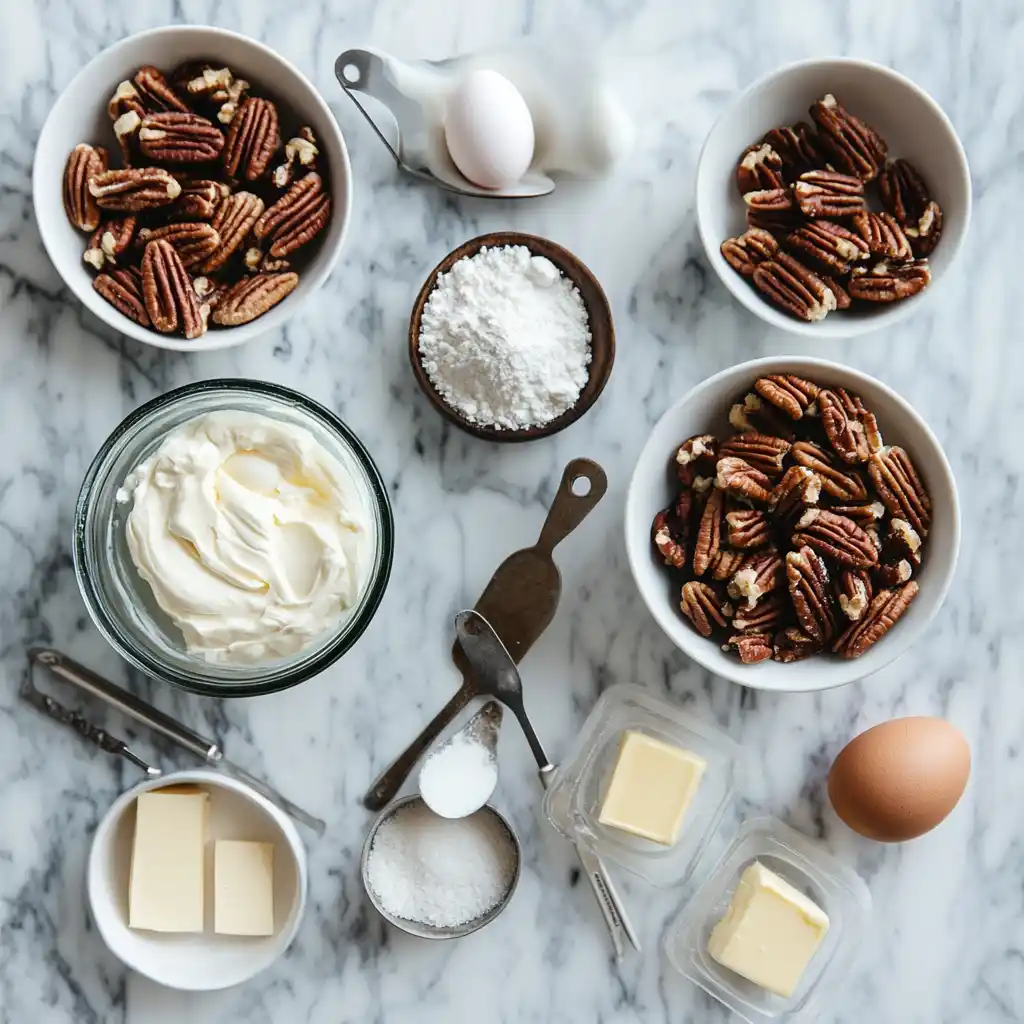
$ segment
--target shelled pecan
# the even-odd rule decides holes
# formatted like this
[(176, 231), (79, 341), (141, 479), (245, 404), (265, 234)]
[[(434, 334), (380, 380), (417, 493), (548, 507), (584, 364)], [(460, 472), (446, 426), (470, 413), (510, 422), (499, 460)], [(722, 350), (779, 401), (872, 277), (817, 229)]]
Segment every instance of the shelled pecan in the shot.
[(775, 128), (765, 134), (761, 142), (770, 146), (780, 158), (782, 165), (783, 181), (791, 182), (805, 171), (821, 167), (827, 162), (813, 128), (805, 122), (799, 122), (794, 125)]
[(750, 550), (768, 545), (771, 539), (771, 524), (766, 513), (758, 509), (735, 509), (726, 513), (727, 539), (732, 547), (742, 550)]
[(168, 205), (181, 194), (181, 186), (169, 172), (160, 167), (113, 169), (91, 177), (89, 181), (89, 190), (100, 209), (130, 213), (137, 213)]
[(190, 279), (174, 247), (167, 240), (157, 239), (146, 244), (142, 262), (142, 287), (146, 310), (153, 328), (162, 333), (174, 333), (180, 329), (187, 339), (194, 339), (205, 333), (206, 325), (199, 310), (199, 304)]
[(673, 509), (669, 508), (658, 513), (652, 525), (652, 543), (666, 565), (676, 569), (684, 569), (688, 560), (687, 549), (687, 528), (686, 521), (676, 516)]
[(764, 262), (755, 268), (752, 279), (756, 287), (775, 305), (799, 319), (813, 322), (824, 318), (828, 312), (837, 308), (836, 297), (819, 276), (786, 253), (781, 250), (770, 260)]
[(855, 658), (861, 656), (893, 628), (919, 592), (918, 584), (911, 580), (894, 590), (884, 589), (874, 596), (867, 610), (859, 621), (852, 623), (836, 640), (833, 650), (845, 658)]
[(703, 576), (721, 547), (725, 501), (724, 492), (716, 487), (711, 490), (700, 516), (693, 552), (693, 571), (696, 576)]
[(867, 487), (863, 479), (854, 471), (845, 471), (835, 465), (833, 458), (817, 445), (809, 441), (799, 441), (792, 446), (791, 453), (796, 463), (813, 471), (821, 480), (822, 488), (830, 497), (842, 502), (854, 502), (866, 499), (868, 495)]
[(258, 274), (238, 282), (226, 292), (213, 313), (214, 322), (228, 327), (246, 323), (264, 314), (284, 299), (299, 284), (298, 274), (287, 272)]
[(803, 173), (793, 187), (794, 200), (802, 213), (808, 218), (839, 218), (851, 216), (866, 209), (867, 204), (863, 182), (858, 177), (827, 170), (814, 170)]
[(99, 225), (101, 214), (95, 195), (90, 188), (90, 183), (106, 171), (108, 163), (107, 151), (102, 147), (94, 147), (84, 143), (76, 146), (68, 156), (63, 177), (63, 203), (66, 215), (72, 226), (83, 232), (94, 232)]
[(879, 177), (879, 190), (884, 207), (902, 227), (910, 239), (916, 258), (926, 257), (933, 251), (939, 240), (942, 229), (942, 210), (932, 198), (928, 187), (920, 173), (907, 160), (898, 159), (886, 167)]
[(100, 273), (93, 281), (94, 290), (121, 313), (141, 326), (149, 328), (150, 322), (146, 307), (143, 291), (141, 271), (136, 266)]
[(811, 639), (820, 644), (827, 644), (834, 634), (836, 626), (830, 591), (830, 583), (828, 571), (822, 558), (808, 546), (788, 553), (786, 557), (786, 570), (788, 587), (796, 615), (802, 629)]
[(739, 458), (768, 477), (778, 476), (783, 471), (783, 462), (791, 447), (790, 443), (782, 438), (758, 432), (744, 432), (733, 437), (722, 444), (719, 450), (719, 458)]
[(849, 291), (852, 297), (865, 301), (879, 303), (890, 303), (908, 298), (924, 290), (931, 281), (930, 267), (926, 258), (904, 263), (895, 263), (883, 260), (868, 268), (855, 267), (849, 283)]
[(826, 556), (836, 563), (853, 568), (865, 568), (875, 565), (879, 559), (877, 549), (867, 535), (854, 521), (825, 509), (808, 509), (797, 523), (792, 542), (795, 547), (810, 547), (820, 554)]
[(823, 98), (814, 103), (809, 111), (819, 130), (819, 137), (823, 146), (834, 163), (843, 171), (864, 181), (873, 180), (884, 167), (888, 147), (877, 132), (842, 106), (832, 94), (826, 94)]
[(326, 225), (330, 212), (330, 199), (318, 174), (311, 172), (292, 185), (285, 194), (266, 210), (254, 226), (253, 233), (258, 240), (269, 243), (269, 256), (276, 258), (284, 258), (314, 239)]
[(816, 411), (815, 402), (820, 391), (818, 385), (794, 375), (778, 374), (765, 376), (755, 381), (754, 388), (758, 395), (782, 411), (792, 420), (799, 420), (806, 414), (812, 414), (812, 408)]
[(223, 148), (225, 139), (220, 129), (196, 113), (171, 111), (146, 115), (142, 120), (138, 135), (141, 152), (151, 160), (161, 163), (180, 164), (204, 163), (215, 159)]
[(895, 445), (875, 452), (868, 465), (868, 472), (877, 490), (880, 499), (892, 516), (907, 521), (921, 538), (927, 536), (931, 523), (931, 500), (906, 451)]
[(822, 390), (818, 397), (822, 424), (834, 451), (847, 463), (863, 463), (882, 447), (882, 440), (875, 416), (866, 409), (861, 399), (840, 388)]
[(749, 146), (741, 156), (736, 169), (736, 184), (741, 195), (759, 190), (782, 188), (785, 184), (782, 172), (783, 164), (781, 156), (767, 142)]
[(697, 475), (714, 475), (717, 460), (718, 441), (712, 434), (701, 434), (690, 438), (677, 448), (674, 459), (675, 472), (681, 484), (686, 487), (692, 486)]
[(772, 636), (768, 633), (755, 632), (737, 634), (729, 637), (726, 647), (735, 651), (743, 664), (755, 664), (772, 658), (773, 654)]
[(242, 176), (251, 182), (261, 177), (281, 144), (277, 108), (271, 101), (250, 95), (241, 105), (231, 121), (222, 155), (226, 173), (232, 177)]
[(750, 228), (738, 237), (727, 239), (721, 246), (721, 253), (731, 267), (743, 276), (750, 277), (759, 264), (773, 257), (778, 250), (778, 244), (771, 232), (758, 228)]
[(83, 260), (99, 272), (107, 266), (116, 266), (118, 261), (129, 248), (133, 242), (138, 218), (132, 214), (124, 217), (111, 217), (101, 222), (90, 238), (88, 247), (83, 255)]
[(716, 626), (723, 629), (726, 625), (727, 613), (731, 610), (710, 585), (700, 581), (690, 581), (681, 587), (680, 609), (698, 633), (706, 637), (711, 636)]

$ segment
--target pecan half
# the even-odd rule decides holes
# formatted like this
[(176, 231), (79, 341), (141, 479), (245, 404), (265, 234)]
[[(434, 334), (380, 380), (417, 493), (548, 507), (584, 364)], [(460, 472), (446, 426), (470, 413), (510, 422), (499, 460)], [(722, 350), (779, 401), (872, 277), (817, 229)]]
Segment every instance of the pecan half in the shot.
[(906, 451), (899, 446), (883, 448), (874, 455), (868, 465), (868, 471), (879, 497), (893, 517), (907, 521), (921, 538), (927, 536), (931, 523), (931, 500)]
[(303, 171), (316, 170), (319, 147), (313, 130), (307, 126), (303, 126), (296, 137), (291, 138), (285, 145), (285, 161), (272, 171), (271, 180), (274, 186), (283, 189), (291, 185), (295, 177), (296, 166)]
[(847, 110), (830, 93), (812, 105), (809, 111), (819, 130), (819, 137), (823, 146), (837, 166), (845, 172), (865, 181), (873, 180), (884, 166), (888, 148), (877, 132)]
[(742, 154), (736, 168), (735, 176), (738, 189), (741, 195), (760, 190), (783, 188), (785, 184), (782, 173), (783, 162), (781, 157), (768, 143), (750, 145)]
[(766, 261), (755, 268), (752, 278), (754, 284), (772, 303), (799, 319), (814, 322), (825, 318), (828, 312), (837, 308), (836, 297), (819, 276), (786, 253), (779, 251), (774, 259)]
[(763, 400), (758, 394), (748, 393), (743, 398), (742, 402), (737, 402), (730, 408), (729, 423), (739, 432), (759, 432), (789, 440), (794, 438), (792, 423), (771, 404)]
[(253, 229), (256, 238), (270, 243), (268, 252), (271, 257), (283, 258), (314, 239), (328, 222), (331, 204), (329, 196), (324, 189), (322, 179), (313, 171), (298, 181), (259, 218)]
[(741, 569), (746, 558), (747, 552), (740, 550), (735, 550), (727, 548), (721, 548), (710, 562), (710, 569), (713, 580), (721, 582), (727, 580)]
[(842, 515), (855, 521), (867, 532), (872, 529), (876, 529), (879, 521), (884, 518), (886, 510), (883, 504), (877, 500), (855, 504), (834, 505), (831, 510), (837, 514)]
[(754, 387), (757, 394), (787, 415), (791, 420), (798, 420), (812, 411), (812, 407), (821, 389), (818, 385), (793, 375), (778, 374), (765, 376), (755, 381)]
[(772, 592), (782, 584), (784, 578), (782, 557), (773, 547), (763, 551), (758, 551), (747, 556), (740, 568), (733, 576), (728, 585), (727, 589), (730, 596), (737, 600), (745, 599), (747, 611), (753, 609), (761, 598)]
[(872, 255), (903, 261), (913, 258), (910, 242), (897, 220), (890, 214), (864, 211), (853, 216), (852, 225)]
[(154, 240), (164, 239), (173, 246), (185, 268), (190, 268), (207, 259), (220, 245), (220, 235), (212, 225), (200, 222), (180, 222), (153, 229), (144, 229), (139, 232), (139, 241), (143, 246)]
[(147, 312), (153, 328), (162, 333), (173, 333), (180, 330), (187, 339), (194, 339), (205, 333), (206, 327), (193, 286), (179, 256), (171, 244), (165, 240), (159, 239), (146, 244), (142, 262), (142, 284)]
[(692, 581), (683, 585), (681, 589), (680, 609), (700, 635), (710, 637), (716, 626), (722, 628), (726, 627), (726, 614), (729, 605), (724, 604), (713, 588), (707, 584), (700, 581)]
[(243, 191), (231, 195), (221, 201), (213, 218), (212, 225), (219, 235), (220, 245), (200, 266), (200, 271), (205, 274), (211, 273), (221, 268), (243, 243), (264, 210), (264, 203), (260, 198), (252, 193)]
[(243, 176), (250, 181), (254, 181), (262, 176), (274, 154), (281, 146), (277, 109), (271, 101), (251, 96), (246, 98), (231, 121), (230, 126), (222, 154), (226, 173), (232, 177)]
[(803, 631), (818, 644), (826, 644), (835, 633), (836, 625), (831, 601), (828, 572), (824, 562), (810, 547), (804, 547), (790, 552), (786, 555), (786, 569), (788, 588), (799, 623)]
[(699, 520), (693, 556), (693, 570), (695, 575), (700, 576), (704, 575), (721, 546), (725, 494), (716, 487), (710, 493)]
[(774, 214), (788, 212), (794, 210), (796, 206), (794, 199), (793, 190), (787, 187), (768, 188), (747, 192), (742, 196), (748, 210), (763, 214)]
[(143, 292), (141, 271), (137, 268), (132, 267), (99, 274), (93, 281), (94, 290), (121, 313), (143, 327), (150, 327), (150, 322), (145, 303)]
[(893, 588), (910, 580), (913, 574), (913, 567), (910, 561), (906, 559), (895, 559), (879, 564), (875, 570), (875, 574), (880, 584), (885, 587)]
[(852, 298), (849, 293), (839, 282), (835, 277), (823, 273), (821, 276), (825, 284), (832, 292), (836, 299), (836, 306), (837, 310), (844, 310), (849, 308), (852, 303)]
[(693, 485), (695, 478), (698, 474), (706, 475), (714, 473), (717, 462), (718, 443), (716, 438), (708, 433), (689, 438), (677, 448), (673, 462), (677, 478), (681, 484), (688, 487)]
[(264, 314), (284, 299), (298, 285), (299, 279), (297, 273), (258, 274), (240, 281), (227, 291), (212, 315), (216, 323), (226, 327), (246, 323)]
[(807, 510), (797, 523), (792, 539), (794, 547), (810, 547), (842, 565), (854, 568), (865, 568), (875, 565), (878, 560), (878, 551), (865, 532), (853, 521), (828, 510), (811, 508)]
[(665, 564), (676, 569), (684, 569), (687, 561), (687, 521), (676, 516), (673, 507), (657, 513), (652, 525), (652, 543)]
[(778, 250), (778, 245), (774, 237), (770, 232), (757, 228), (750, 228), (740, 236), (728, 239), (721, 244), (720, 251), (731, 267), (743, 276), (751, 277), (757, 265), (772, 257)]
[(818, 399), (823, 427), (830, 443), (837, 454), (847, 463), (865, 462), (882, 447), (882, 440), (875, 416), (867, 410), (860, 398), (840, 388), (822, 390)]
[(915, 566), (920, 566), (921, 560), (922, 538), (906, 519), (894, 517), (890, 521), (885, 543), (886, 553), (895, 558), (905, 559)]
[(910, 239), (916, 257), (924, 257), (930, 254), (938, 242), (942, 228), (942, 210), (931, 197), (928, 187), (920, 173), (907, 160), (899, 159), (889, 165), (879, 177), (879, 189), (884, 207), (901, 225)]
[(177, 180), (165, 170), (155, 167), (142, 168), (129, 168), (108, 170), (90, 179), (89, 190), (101, 209), (130, 213), (135, 213), (168, 205), (180, 195), (181, 187)]
[(152, 65), (145, 65), (138, 70), (133, 80), (139, 99), (146, 111), (153, 112), (169, 111), (188, 112), (188, 107), (176, 94), (161, 71)]
[(826, 170), (812, 170), (801, 175), (793, 189), (795, 200), (801, 212), (808, 218), (839, 218), (849, 216), (867, 209), (863, 182), (857, 177)]
[(138, 165), (141, 161), (141, 151), (138, 137), (142, 122), (143, 115), (136, 109), (129, 109), (114, 121), (112, 127), (121, 151), (123, 166), (128, 168)]
[(783, 237), (807, 222), (795, 203), (791, 208), (778, 210), (766, 210), (748, 207), (746, 215), (747, 228), (765, 230), (777, 237)]
[(715, 483), (716, 488), (755, 503), (768, 504), (771, 492), (771, 481), (767, 475), (739, 457), (719, 458)]
[(184, 164), (207, 162), (215, 159), (224, 147), (224, 136), (220, 129), (196, 113), (172, 111), (145, 115), (138, 133), (139, 143), (142, 153), (151, 160), (163, 163)]
[(873, 593), (873, 586), (870, 574), (865, 569), (846, 569), (839, 573), (836, 583), (836, 594), (839, 607), (843, 615), (850, 621), (858, 621), (869, 606)]
[(833, 498), (845, 502), (861, 501), (867, 499), (868, 491), (865, 482), (854, 472), (845, 472), (836, 466), (831, 456), (816, 445), (809, 441), (800, 441), (792, 446), (791, 455), (797, 464), (808, 468), (820, 477), (824, 491)]
[(145, 114), (145, 109), (137, 89), (130, 80), (124, 80), (118, 84), (108, 103), (108, 115), (111, 122), (115, 122), (126, 113), (133, 112), (141, 119)]
[(931, 282), (930, 268), (926, 259), (921, 259), (901, 264), (881, 261), (869, 269), (855, 267), (849, 283), (849, 292), (854, 298), (879, 303), (890, 303), (910, 297), (924, 290)]
[(799, 661), (818, 653), (821, 649), (821, 644), (815, 641), (800, 629), (795, 627), (789, 627), (775, 634), (774, 641), (774, 659), (781, 663), (790, 663)]
[(771, 536), (770, 523), (764, 511), (752, 509), (735, 509), (726, 513), (726, 522), (729, 544), (736, 549), (749, 550), (765, 546), (770, 542)]
[(781, 159), (783, 176), (786, 181), (791, 181), (804, 171), (824, 166), (826, 159), (813, 128), (805, 122), (799, 122), (792, 126), (782, 126), (771, 130), (763, 137), (762, 142), (771, 146)]
[(111, 218), (104, 221), (98, 226), (91, 236), (88, 247), (83, 255), (84, 261), (99, 271), (104, 269), (107, 265), (116, 266), (119, 258), (127, 251), (133, 240), (137, 219), (133, 214), (122, 218)]
[(781, 591), (776, 591), (763, 597), (751, 608), (743, 609), (737, 612), (733, 622), (733, 627), (738, 630), (767, 630), (776, 628), (786, 617), (788, 610), (787, 599)]
[(76, 145), (69, 155), (64, 169), (62, 194), (64, 208), (69, 221), (78, 231), (93, 232), (99, 226), (101, 214), (94, 195), (90, 190), (90, 181), (107, 171), (108, 155), (104, 148), (83, 143)]
[(771, 659), (773, 654), (772, 637), (770, 633), (752, 632), (730, 636), (724, 649), (731, 649), (737, 653), (741, 661), (745, 664), (754, 664)]
[(168, 214), (177, 220), (195, 220), (208, 221), (213, 218), (221, 201), (231, 194), (228, 184), (211, 179), (190, 178), (186, 175), (178, 175), (178, 179), (182, 189), (180, 196), (174, 203)]
[(860, 236), (840, 225), (827, 220), (816, 220), (792, 232), (786, 239), (784, 244), (799, 257), (810, 259), (827, 272), (842, 275), (848, 274), (854, 262), (868, 259), (870, 254), (866, 243)]
[(807, 508), (816, 506), (819, 499), (822, 485), (821, 480), (813, 471), (803, 465), (790, 466), (772, 490), (769, 505), (778, 520), (785, 522), (799, 518)]
[(919, 585), (910, 580), (895, 590), (884, 589), (874, 596), (867, 610), (859, 621), (852, 623), (836, 640), (833, 650), (845, 658), (851, 659), (861, 656), (884, 636), (902, 616), (919, 592)]
[(791, 447), (789, 442), (781, 438), (757, 432), (745, 432), (734, 436), (722, 444), (719, 450), (719, 458), (740, 458), (769, 477), (781, 474), (784, 460)]

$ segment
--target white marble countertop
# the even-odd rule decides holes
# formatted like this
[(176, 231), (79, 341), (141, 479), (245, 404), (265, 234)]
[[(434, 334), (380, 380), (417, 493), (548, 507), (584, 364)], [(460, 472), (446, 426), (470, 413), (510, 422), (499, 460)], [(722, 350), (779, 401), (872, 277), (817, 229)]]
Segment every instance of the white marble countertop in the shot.
[[(448, 696), (457, 679), (448, 659), (453, 611), (473, 601), (504, 554), (534, 540), (564, 462), (579, 454), (599, 459), (611, 479), (606, 500), (557, 553), (565, 584), (559, 615), (524, 663), (529, 705), (549, 746), (560, 755), (603, 688), (616, 681), (639, 682), (718, 722), (743, 743), (742, 800), (724, 827), (755, 811), (779, 815), (853, 864), (872, 888), (876, 913), (865, 956), (828, 1021), (849, 1024), (985, 1024), (1024, 1020), (1024, 810), (1021, 565), (1024, 557), (1017, 416), (1023, 412), (1017, 306), (1024, 147), (1024, 14), (1013, 0), (968, 5), (967, 0), (681, 4), (673, 0), (493, 0), (326, 0), (318, 4), (37, 0), (0, 9), (0, 347), (0, 672), (0, 1023), (17, 1024), (308, 1022), (721, 1022), (729, 1014), (666, 966), (659, 941), (686, 893), (623, 883), (647, 950), (615, 967), (589, 891), (573, 884), (571, 851), (538, 820), (538, 788), (526, 744), (513, 727), (504, 733), (499, 806), (510, 814), (526, 846), (522, 884), (506, 915), (459, 944), (420, 943), (386, 928), (366, 903), (357, 871), (368, 816), (357, 799), (368, 782)], [(764, 353), (821, 353), (821, 348), (766, 329), (731, 300), (704, 262), (691, 201), (696, 154), (719, 109), (740, 86), (785, 61), (835, 52), (873, 58), (910, 75), (942, 103), (962, 137), (974, 172), (976, 208), (961, 263), (924, 312), (884, 335), (831, 344), (824, 354), (876, 374), (919, 408), (944, 444), (960, 486), (966, 532), (954, 591), (924, 639), (898, 663), (865, 682), (816, 696), (762, 696), (708, 675), (672, 648), (644, 609), (628, 574), (621, 534), (622, 504), (632, 465), (653, 422), (675, 397), (718, 368)], [(336, 409), (369, 446), (391, 492), (399, 531), (394, 573), (380, 613), (356, 648), (322, 677), (278, 696), (223, 703), (153, 688), (154, 700), (222, 739), (232, 756), (330, 820), (329, 832), (311, 850), (310, 909), (290, 954), (253, 983), (214, 996), (181, 996), (131, 975), (108, 953), (86, 917), (82, 871), (96, 820), (137, 774), (18, 705), (26, 645), (50, 643), (120, 680), (126, 671), (88, 622), (74, 582), (69, 543), (73, 504), (85, 467), (108, 432), (136, 405), (174, 386), (220, 374), (266, 378), (298, 388)], [(33, 218), (29, 185), (34, 143), (53, 98), (85, 61), (125, 34), (174, 20), (210, 21), (265, 39), (309, 74), (333, 105), (351, 148), (357, 198), (348, 245), (329, 284), (285, 329), (238, 350), (192, 357), (151, 350), (116, 336), (74, 302), (43, 253)], [(623, 96), (638, 121), (637, 151), (611, 182), (561, 187), (549, 200), (513, 205), (456, 199), (403, 179), (333, 81), (333, 59), (343, 48), (368, 42), (405, 55), (439, 57), (520, 37), (571, 33), (614, 50)], [(598, 273), (615, 307), (620, 354), (609, 388), (592, 414), (556, 439), (523, 447), (491, 447), (445, 426), (419, 393), (405, 361), (409, 306), (427, 270), (459, 241), (499, 227), (536, 231), (569, 246)], [(965, 732), (974, 748), (974, 779), (955, 813), (935, 833), (902, 847), (879, 847), (848, 832), (828, 807), (823, 780), (832, 757), (855, 732), (897, 714), (945, 715)]]

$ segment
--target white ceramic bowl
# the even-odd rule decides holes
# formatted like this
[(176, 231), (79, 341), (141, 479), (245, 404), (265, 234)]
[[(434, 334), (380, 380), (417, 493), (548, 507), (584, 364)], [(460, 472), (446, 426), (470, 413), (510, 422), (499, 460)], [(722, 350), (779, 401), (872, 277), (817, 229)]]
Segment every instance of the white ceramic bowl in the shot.
[[(710, 132), (699, 155), (696, 183), (697, 224), (708, 259), (727, 288), (745, 307), (768, 323), (793, 333), (820, 338), (850, 337), (887, 327), (909, 315), (942, 288), (942, 282), (956, 258), (966, 235), (971, 211), (970, 173), (965, 152), (949, 119), (933, 99), (910, 80), (888, 68), (858, 59), (830, 58), (789, 64), (754, 82), (729, 104)], [(812, 103), (831, 91), (850, 111), (876, 128), (888, 143), (890, 159), (906, 157), (921, 171), (943, 212), (943, 235), (929, 260), (933, 282), (922, 293), (900, 302), (831, 313), (822, 321), (810, 323), (799, 321), (765, 301), (751, 283), (733, 270), (720, 253), (721, 242), (746, 230), (745, 206), (735, 184), (735, 168), (741, 153), (773, 127), (811, 120), (807, 111)]]
[[(930, 428), (906, 401), (878, 380), (856, 370), (825, 360), (796, 356), (777, 356), (747, 362), (722, 371), (701, 383), (672, 406), (657, 423), (637, 462), (627, 496), (625, 523), (626, 546), (630, 567), (643, 599), (666, 635), (685, 653), (712, 672), (752, 688), (780, 691), (814, 691), (842, 685), (874, 673), (900, 656), (921, 636), (945, 599), (953, 577), (960, 544), (960, 518), (956, 486), (948, 461)], [(919, 574), (920, 593), (893, 630), (859, 658), (849, 661), (828, 654), (789, 664), (771, 661), (745, 666), (713, 641), (697, 634), (678, 610), (678, 597), (651, 546), (651, 525), (655, 515), (669, 504), (673, 496), (668, 466), (676, 447), (690, 436), (705, 432), (728, 434), (727, 412), (736, 397), (750, 390), (757, 376), (788, 371), (822, 384), (841, 386), (861, 396), (877, 417), (885, 443), (905, 447), (931, 495), (933, 520)]]
[[(33, 167), (33, 202), (43, 244), (62, 278), (87, 308), (121, 333), (161, 348), (194, 352), (234, 347), (283, 324), (330, 274), (344, 242), (352, 204), (352, 174), (347, 149), (335, 119), (317, 90), (296, 67), (261, 43), (230, 31), (206, 26), (175, 26), (150, 30), (125, 38), (97, 55), (75, 77), (55, 102), (40, 135)], [(79, 141), (105, 145), (114, 161), (118, 153), (106, 107), (116, 85), (147, 63), (167, 71), (186, 60), (207, 58), (227, 66), (268, 93), (314, 129), (321, 148), (332, 195), (332, 216), (315, 256), (301, 272), (299, 284), (288, 297), (264, 315), (242, 326), (212, 329), (195, 341), (142, 327), (120, 313), (92, 289), (94, 275), (82, 260), (88, 237), (70, 226), (62, 205), (62, 178), (67, 155)]]
[[(271, 802), (240, 782), (210, 769), (195, 769), (146, 780), (120, 796), (101, 819), (92, 842), (87, 872), (87, 891), (91, 914), (105, 943), (114, 954), (129, 967), (163, 985), (180, 990), (203, 991), (226, 988), (248, 980), (272, 964), (288, 948), (297, 933), (306, 903), (307, 863), (305, 848), (293, 822)], [(206, 879), (206, 929), (204, 934), (165, 934), (128, 928), (128, 896), (136, 798), (143, 792), (185, 782), (208, 788), (211, 800)], [(241, 937), (213, 934), (212, 842), (217, 839), (247, 840), (274, 843), (274, 899), (275, 935), (266, 937)]]

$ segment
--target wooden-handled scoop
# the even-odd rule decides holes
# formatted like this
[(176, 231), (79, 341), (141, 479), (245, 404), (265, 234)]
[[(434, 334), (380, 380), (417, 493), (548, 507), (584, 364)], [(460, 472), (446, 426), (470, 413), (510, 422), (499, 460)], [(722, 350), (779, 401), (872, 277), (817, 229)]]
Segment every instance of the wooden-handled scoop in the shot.
[[(509, 554), (497, 569), (474, 608), (489, 621), (517, 665), (554, 618), (561, 591), (561, 576), (553, 557), (553, 548), (578, 526), (601, 499), (607, 490), (607, 478), (603, 469), (593, 460), (579, 458), (568, 463), (536, 545)], [(463, 677), (462, 685), (452, 698), (409, 746), (375, 781), (364, 797), (364, 805), (371, 810), (380, 810), (393, 799), (418, 761), (443, 731), (480, 692), (464, 653), (457, 641), (453, 647), (452, 658)]]

